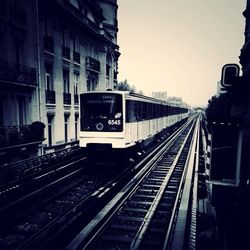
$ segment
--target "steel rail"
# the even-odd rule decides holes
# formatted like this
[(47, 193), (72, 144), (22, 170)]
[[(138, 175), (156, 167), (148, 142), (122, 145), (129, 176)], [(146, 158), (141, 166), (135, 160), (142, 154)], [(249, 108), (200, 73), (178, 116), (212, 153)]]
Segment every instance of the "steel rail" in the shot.
[[(2, 198), (1, 203), (5, 201), (3, 200), (10, 199), (12, 194), (12, 196), (14, 196), (16, 192), (20, 190), (25, 189), (26, 186), (32, 182), (36, 182), (37, 180), (59, 171), (64, 169), (69, 166), (73, 165), (75, 163), (82, 161), (86, 159), (86, 156), (80, 157), (77, 158), (79, 159), (74, 159), (74, 162), (71, 162), (66, 164), (62, 162), (61, 163), (57, 162), (57, 163), (47, 168), (39, 170), (39, 171), (31, 173), (30, 174), (23, 177), (14, 181), (10, 182), (5, 185), (0, 186), (0, 198)], [(64, 165), (61, 164), (63, 163)], [(7, 197), (5, 196), (8, 195)]]
[(170, 167), (169, 171), (167, 175), (159, 189), (159, 191), (156, 196), (149, 210), (144, 218), (144, 220), (142, 224), (135, 237), (135, 238), (130, 247), (130, 249), (139, 249), (141, 245), (145, 235), (149, 227), (153, 217), (159, 204), (165, 190), (167, 186), (174, 171), (178, 161), (179, 161), (180, 157), (185, 145), (192, 130), (192, 128), (190, 128), (189, 132), (186, 136), (186, 137), (181, 146), (174, 160), (174, 161)]
[[(96, 237), (105, 226), (106, 224), (119, 209), (128, 197), (136, 190), (138, 186), (142, 181), (142, 179), (146, 176), (159, 160), (160, 155), (162, 155), (165, 150), (170, 147), (170, 145), (174, 142), (176, 138), (184, 129), (181, 130), (172, 137), (170, 141), (168, 141), (165, 145), (155, 149), (153, 152), (148, 155), (144, 161), (138, 164), (135, 168), (139, 168), (139, 165), (145, 164), (145, 162), (148, 161), (144, 168), (139, 171), (132, 180), (130, 180), (124, 188), (116, 195), (114, 199), (109, 202), (98, 214), (67, 246), (66, 249), (86, 249), (90, 245), (92, 240)], [(185, 129), (188, 125), (186, 123)], [(150, 158), (153, 158), (149, 161)]]
[[(31, 192), (21, 197), (16, 200), (9, 203), (4, 206), (0, 207), (0, 215), (6, 212), (4, 211), (8, 211), (7, 212), (14, 207), (24, 202), (29, 199), (38, 195), (54, 187), (59, 184), (66, 179), (82, 171), (82, 167), (81, 169), (77, 169), (74, 171), (50, 183)], [(84, 158), (77, 160), (68, 164), (64, 166), (62, 166), (56, 169), (39, 176), (37, 176), (32, 180), (37, 180), (46, 176), (50, 174), (53, 174), (63, 170), (66, 168), (70, 167), (73, 165), (85, 160), (86, 158), (85, 156)]]
[(174, 211), (171, 217), (167, 233), (165, 239), (163, 247), (164, 250), (166, 249), (177, 250), (182, 250), (184, 245), (185, 236), (187, 219), (191, 196), (191, 191), (195, 167), (199, 160), (198, 157), (199, 151), (196, 150), (199, 149), (198, 137), (199, 139), (199, 119), (197, 119), (196, 124), (195, 130), (189, 152), (188, 159), (185, 166), (185, 173), (182, 177), (182, 181), (181, 181), (184, 186), (180, 185), (177, 198), (175, 204)]

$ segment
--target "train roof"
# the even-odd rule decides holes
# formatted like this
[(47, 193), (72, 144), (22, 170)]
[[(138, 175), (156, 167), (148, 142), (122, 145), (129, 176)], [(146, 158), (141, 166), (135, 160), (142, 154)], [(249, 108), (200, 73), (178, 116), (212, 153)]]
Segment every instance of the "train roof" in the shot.
[(177, 103), (169, 101), (162, 100), (155, 98), (143, 95), (142, 94), (132, 93), (128, 91), (121, 91), (111, 90), (107, 90), (105, 91), (89, 91), (81, 93), (82, 94), (99, 93), (115, 93), (124, 95), (126, 99), (130, 100), (143, 101), (149, 102), (162, 104), (174, 106), (180, 106), (184, 107), (185, 106), (184, 103)]

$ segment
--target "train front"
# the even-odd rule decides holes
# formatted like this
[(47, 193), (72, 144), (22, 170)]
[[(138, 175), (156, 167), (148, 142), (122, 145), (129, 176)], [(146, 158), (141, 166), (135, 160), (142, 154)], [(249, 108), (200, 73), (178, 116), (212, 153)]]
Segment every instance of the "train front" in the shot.
[(124, 93), (105, 91), (107, 92), (94, 92), (87, 92), (80, 95), (80, 146), (86, 148), (90, 151), (104, 151), (102, 152), (110, 151), (124, 147)]

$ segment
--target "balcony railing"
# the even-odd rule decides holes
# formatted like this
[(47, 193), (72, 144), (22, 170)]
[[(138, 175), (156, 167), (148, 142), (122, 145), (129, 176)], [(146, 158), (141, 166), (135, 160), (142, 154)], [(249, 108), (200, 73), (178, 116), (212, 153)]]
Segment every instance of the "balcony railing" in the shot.
[(92, 70), (98, 72), (100, 72), (100, 62), (97, 60), (89, 56), (87, 56), (86, 59), (86, 69), (88, 70)]
[[(70, 0), (65, 0), (63, 1), (65, 5), (66, 6), (68, 11), (73, 15), (82, 23), (96, 33), (99, 33), (99, 28), (98, 24), (89, 19), (83, 12), (82, 8), (79, 9), (72, 5), (69, 1)], [(98, 15), (103, 15), (102, 13), (102, 9), (96, 4), (92, 3), (93, 1), (91, 3), (93, 6), (94, 4), (94, 9), (100, 14)]]
[(113, 41), (114, 37), (111, 33), (105, 30), (104, 29), (104, 34), (107, 39), (111, 41)]
[(0, 147), (14, 146), (15, 145), (33, 142), (38, 141), (42, 141), (44, 137), (44, 129), (45, 127), (43, 123), (39, 122), (35, 122), (29, 125), (15, 126), (8, 126), (0, 127)]
[(17, 82), (34, 86), (37, 84), (36, 79), (36, 69), (31, 67), (20, 64), (17, 64), (13, 62), (0, 59), (0, 79), (2, 80), (14, 82)]
[(47, 50), (49, 52), (54, 53), (54, 42), (53, 37), (47, 36), (46, 35), (43, 39), (44, 45), (44, 50)]
[(88, 27), (92, 29), (93, 31), (98, 32), (99, 31), (99, 27), (98, 27), (97, 23), (94, 22), (89, 19), (87, 20), (88, 26)]
[(62, 54), (63, 58), (65, 58), (69, 60), (70, 60), (70, 48), (63, 45), (62, 48)]
[(71, 105), (71, 94), (69, 93), (65, 93), (64, 91), (63, 96), (63, 98), (64, 104)]
[(75, 62), (79, 64), (80, 64), (80, 53), (75, 51), (73, 52), (73, 56), (74, 62)]
[(55, 104), (56, 102), (55, 95), (55, 91), (50, 90), (46, 90), (46, 103), (49, 104)]
[(78, 94), (74, 94), (74, 104), (77, 105), (79, 104), (79, 98)]

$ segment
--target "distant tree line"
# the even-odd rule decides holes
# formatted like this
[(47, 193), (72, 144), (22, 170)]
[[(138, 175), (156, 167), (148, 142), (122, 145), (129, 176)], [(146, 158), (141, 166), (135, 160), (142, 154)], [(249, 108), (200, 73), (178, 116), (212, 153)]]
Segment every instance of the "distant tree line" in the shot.
[(125, 80), (118, 83), (116, 87), (116, 90), (123, 91), (129, 91), (131, 93), (136, 93), (143, 94), (143, 92), (141, 90), (137, 92), (135, 86), (133, 85), (131, 86), (128, 82), (126, 78)]

